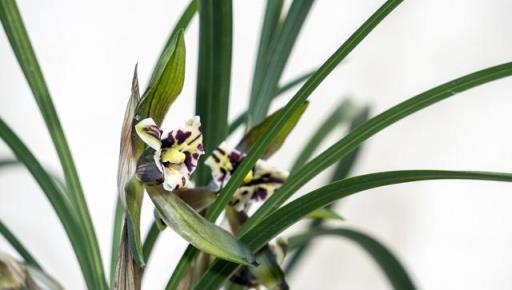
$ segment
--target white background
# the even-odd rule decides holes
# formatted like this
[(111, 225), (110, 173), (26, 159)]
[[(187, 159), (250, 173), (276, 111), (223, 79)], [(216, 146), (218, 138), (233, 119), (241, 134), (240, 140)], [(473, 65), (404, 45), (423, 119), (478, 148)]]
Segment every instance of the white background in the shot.
[[(109, 258), (119, 136), (124, 107), (128, 98), (133, 67), (138, 62), (141, 81), (144, 86), (167, 35), (187, 3), (183, 1), (20, 1), (19, 5), (73, 152), (97, 231), (106, 267)], [(472, 71), (512, 60), (512, 39), (510, 35), (512, 2), (507, 0), (409, 0), (402, 4), (350, 54), (346, 63), (334, 71), (312, 95), (310, 108), (282, 151), (272, 159), (276, 163), (289, 167), (297, 152), (328, 112), (347, 95), (370, 104), (374, 115), (431, 87)], [(421, 289), (511, 289), (512, 252), (510, 248), (512, 241), (512, 184), (470, 181), (431, 181), (370, 190), (347, 199), (339, 209), (351, 225), (377, 236), (400, 257)], [(491, 83), (461, 94), (418, 113), (376, 135), (367, 142), (355, 173), (402, 169), (445, 169), (511, 171), (512, 165), (510, 125), (512, 121), (512, 77)], [(84, 289), (77, 265), (63, 231), (43, 194), (25, 170), (19, 169), (0, 172), (0, 216), (30, 248), (48, 271), (53, 274), (69, 289)], [(314, 5), (287, 66), (283, 80), (289, 79), (322, 63), (383, 1), (368, 0), (322, 1)], [(308, 260), (290, 280), (292, 289), (390, 289), (384, 276), (364, 252), (350, 242), (334, 238), (325, 238), (317, 243)], [(0, 32), (0, 114), (16, 131), (43, 163), (58, 172), (59, 165), (41, 117), (4, 34)], [(264, 5), (264, 1), (234, 1), (234, 45), (230, 114), (233, 118), (246, 106)], [(173, 128), (193, 114), (194, 106), (198, 34), (197, 17), (186, 34), (187, 54), (187, 73), (184, 90), (167, 117), (164, 128)], [(162, 289), (186, 244), (167, 230), (158, 243), (144, 282), (144, 289)], [(308, 184), (301, 193), (325, 183), (328, 173)], [(145, 209), (145, 224), (152, 218), (151, 205), (147, 203)], [(10, 152), (4, 144), (0, 144), (0, 156), (10, 156)], [(14, 253), (4, 240), (0, 240), (0, 249)], [(339, 136), (332, 136), (328, 142), (333, 143)]]

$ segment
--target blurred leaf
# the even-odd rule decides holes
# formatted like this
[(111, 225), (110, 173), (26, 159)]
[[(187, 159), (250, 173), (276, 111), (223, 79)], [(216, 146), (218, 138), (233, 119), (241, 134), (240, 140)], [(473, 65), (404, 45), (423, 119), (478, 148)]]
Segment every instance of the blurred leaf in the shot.
[(215, 201), (216, 197), (216, 193), (212, 192), (206, 187), (198, 187), (194, 188), (184, 189), (173, 192), (175, 194), (179, 197), (189, 206), (198, 212), (199, 212), (205, 209)]
[(34, 267), (25, 265), (2, 253), (0, 253), (0, 289), (7, 290), (63, 290), (62, 286), (53, 278), (46, 273)]
[(277, 290), (288, 290), (289, 288), (287, 283), (283, 272), (280, 266), (277, 262), (275, 257), (267, 244), (260, 250), (256, 256), (258, 261), (261, 263), (258, 267), (251, 269), (258, 281), (262, 284), (268, 289)]
[(335, 212), (330, 209), (326, 208), (321, 208), (313, 211), (307, 214), (306, 217), (313, 219), (320, 220), (338, 220), (342, 221), (345, 220), (344, 218)]
[(350, 100), (346, 100), (336, 107), (332, 113), (322, 122), (320, 127), (315, 131), (312, 137), (308, 138), (309, 140), (300, 152), (297, 157), (297, 158), (292, 166), (292, 173), (298, 169), (304, 165), (314, 154), (320, 145), (324, 143), (324, 141), (334, 129), (342, 124), (351, 120), (356, 112), (360, 110), (360, 108), (356, 107)]
[[(232, 0), (220, 0), (216, 1), (200, 0), (199, 11), (199, 42), (198, 71), (196, 88), (196, 114), (200, 116), (202, 124), (203, 142), (207, 156), (226, 138), (228, 130), (228, 114), (231, 73), (232, 51)], [(201, 186), (208, 184), (210, 177), (210, 170), (200, 161), (196, 171), (196, 183)]]
[(70, 241), (86, 281), (87, 285), (94, 285), (94, 275), (91, 271), (92, 262), (89, 259), (89, 252), (83, 227), (79, 226), (77, 214), (74, 207), (68, 201), (65, 195), (57, 185), (52, 177), (45, 170), (35, 157), (18, 137), (5, 123), (0, 116), (0, 136), (6, 143), (13, 152), (18, 160), (24, 164), (39, 185), (54, 209), (60, 221), (63, 226)]
[[(264, 159), (268, 158), (274, 154), (284, 143), (286, 139), (298, 122), (302, 115), (308, 107), (308, 102), (304, 102), (302, 106), (297, 110), (294, 113), (288, 120), (278, 133), (274, 137), (272, 143), (268, 146), (262, 157)], [(268, 117), (262, 122), (257, 126), (251, 129), (243, 138), (238, 145), (236, 149), (242, 152), (248, 152), (251, 148), (269, 129), (272, 122), (276, 119), (279, 114), (281, 114), (283, 109), (280, 109)]]
[(21, 242), (7, 227), (0, 219), (0, 233), (11, 245), (18, 253), (24, 260), (28, 265), (32, 265), (36, 268), (41, 268), (40, 265), (33, 256)]
[(383, 245), (377, 240), (368, 235), (356, 230), (340, 228), (332, 229), (320, 228), (322, 229), (311, 230), (304, 233), (289, 237), (289, 249), (292, 250), (300, 247), (311, 242), (311, 240), (315, 239), (321, 236), (339, 236), (351, 240), (363, 248), (375, 261), (386, 275), (394, 289), (407, 289), (412, 290), (416, 288), (406, 270), (392, 252)]
[(71, 200), (75, 208), (77, 218), (81, 225), (83, 233), (87, 240), (84, 244), (89, 254), (85, 256), (92, 268), (92, 283), (87, 285), (91, 288), (99, 290), (105, 290), (108, 288), (106, 283), (102, 261), (97, 239), (84, 195), (80, 183), (77, 171), (67, 142), (55, 108), (45, 81), (17, 6), (15, 0), (4, 0), (0, 2), (0, 20), (3, 26), (14, 53), (23, 72), (40, 110), (52, 140), (64, 172), (67, 187), (70, 193)]
[(135, 262), (128, 240), (128, 230), (126, 225), (127, 221), (125, 220), (121, 236), (121, 241), (119, 253), (117, 260), (116, 268), (112, 288), (114, 290), (141, 290), (141, 281), (142, 269)]
[(140, 217), (144, 191), (141, 183), (134, 177), (130, 181), (125, 187), (126, 199), (127, 206), (126, 209), (126, 225), (128, 237), (129, 247), (130, 245), (131, 254), (139, 267), (143, 268), (145, 264), (140, 231)]
[(161, 60), (165, 65), (157, 65), (152, 79), (140, 102), (137, 112), (137, 117), (139, 120), (150, 117), (154, 120), (156, 124), (160, 126), (169, 108), (180, 93), (184, 83), (186, 52), (183, 34), (183, 30), (179, 30), (173, 37), (169, 46), (166, 47)]
[(113, 286), (113, 280), (115, 276), (116, 266), (121, 245), (121, 239), (122, 229), (124, 217), (124, 207), (121, 201), (119, 195), (116, 200), (115, 210), (114, 215), (114, 221), (112, 235), (111, 257), (110, 274), (109, 279), (110, 277), (110, 283), (111, 289)]
[[(311, 211), (327, 206), (337, 200), (362, 191), (383, 186), (416, 181), (446, 179), (457, 179), (503, 181), (512, 182), (512, 174), (507, 173), (491, 172), (451, 171), (423, 170), (409, 170), (407, 171), (393, 171), (368, 174), (349, 178), (326, 185), (290, 202), (267, 216), (260, 222), (246, 232), (239, 231), (239, 240), (247, 244), (252, 251), (259, 249), (283, 231), (301, 219)], [(226, 278), (236, 271), (238, 265), (216, 260), (195, 287), (196, 290), (203, 290), (218, 289)], [(250, 218), (244, 225), (251, 220)]]
[[(347, 177), (354, 166), (356, 160), (361, 150), (361, 146), (359, 146), (336, 164), (334, 170), (330, 179), (330, 182), (343, 179)], [(288, 277), (295, 267), (304, 256), (308, 249), (310, 245), (306, 244), (295, 251), (291, 255), (287, 260), (287, 263), (285, 268), (285, 272)], [(369, 108), (367, 107), (362, 110), (359, 114), (354, 117), (351, 122), (349, 132), (353, 130), (363, 123), (368, 120), (369, 112)], [(310, 229), (314, 229), (322, 225), (323, 220), (312, 220), (308, 227)], [(336, 203), (327, 206), (326, 208), (333, 208)]]
[(161, 231), (158, 227), (156, 222), (155, 221), (151, 224), (150, 229), (149, 229), (143, 244), (143, 249), (144, 259), (147, 263), (148, 262), (155, 244), (158, 237)]
[(314, 1), (312, 0), (294, 0), (291, 5), (284, 21), (275, 34), (269, 42), (270, 46), (266, 52), (265, 58), (260, 60), (262, 72), (259, 75), (262, 81), (259, 81), (258, 75), (255, 75), (253, 86), (251, 93), (250, 102), (248, 113), (248, 128), (251, 128), (263, 121), (268, 111), (271, 101), (276, 90), (283, 71), (294, 46), (299, 33)]
[(181, 199), (173, 193), (166, 192), (159, 186), (145, 186), (156, 208), (157, 208), (165, 222), (187, 241), (197, 248), (205, 252), (226, 260), (245, 265), (254, 265), (256, 261), (244, 244), (237, 241), (234, 237), (224, 230), (205, 219), (190, 207)]

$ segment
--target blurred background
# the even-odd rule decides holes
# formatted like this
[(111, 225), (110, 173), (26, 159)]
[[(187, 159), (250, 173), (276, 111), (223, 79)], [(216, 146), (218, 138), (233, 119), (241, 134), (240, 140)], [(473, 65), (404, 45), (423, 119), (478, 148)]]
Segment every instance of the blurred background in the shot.
[[(155, 61), (169, 33), (188, 1), (19, 1), (20, 8), (73, 152), (96, 228), (106, 266), (110, 258), (111, 227), (116, 191), (116, 173), (121, 123), (130, 89), (133, 67), (138, 61), (141, 86), (145, 87)], [(511, 16), (512, 2), (507, 0), (418, 0), (404, 2), (348, 56), (347, 61), (334, 71), (311, 96), (309, 109), (282, 150), (271, 159), (282, 166), (290, 166), (297, 153), (332, 108), (348, 96), (370, 106), (373, 115), (438, 84), (479, 69), (512, 60)], [(348, 198), (336, 209), (348, 220), (346, 224), (372, 234), (392, 249), (406, 266), (420, 289), (510, 289), (512, 285), (512, 226), (512, 184), (471, 181), (430, 181), (373, 189)], [(465, 92), (422, 111), (386, 129), (366, 142), (353, 174), (402, 169), (442, 169), (512, 171), (512, 137), (509, 130), (512, 119), (512, 77)], [(64, 232), (45, 197), (29, 174), (22, 167), (0, 172), (0, 216), (30, 248), (47, 269), (69, 289), (83, 289), (78, 266)], [(385, 1), (353, 0), (336, 1), (318, 0), (311, 11), (284, 73), (283, 82), (318, 66), (368, 17)], [(349, 241), (336, 238), (318, 239), (304, 264), (288, 279), (292, 289), (390, 289), (386, 279), (366, 253)], [(58, 170), (59, 165), (42, 119), (3, 31), (0, 35), (0, 114), (48, 167)], [(247, 103), (265, 1), (234, 1), (234, 37), (230, 116), (234, 119)], [(163, 128), (174, 128), (194, 113), (198, 35), (197, 16), (185, 35), (187, 50), (187, 72), (183, 92), (169, 112)], [(170, 231), (166, 231), (158, 242), (143, 285), (143, 289), (162, 289), (187, 243)], [(300, 190), (300, 195), (325, 183), (329, 175), (327, 171)], [(145, 203), (144, 226), (152, 220), (151, 204)], [(0, 157), (11, 156), (11, 151), (0, 141)], [(274, 104), (274, 109), (284, 104), (294, 91)], [(0, 249), (14, 253), (4, 240), (0, 240)], [(342, 135), (329, 136), (329, 146)]]

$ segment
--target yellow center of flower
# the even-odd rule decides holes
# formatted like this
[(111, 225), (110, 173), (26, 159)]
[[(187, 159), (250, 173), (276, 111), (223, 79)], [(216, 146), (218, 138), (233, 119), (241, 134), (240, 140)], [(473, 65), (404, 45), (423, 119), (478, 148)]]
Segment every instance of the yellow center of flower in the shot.
[(167, 162), (175, 164), (180, 164), (184, 162), (186, 157), (186, 155), (178, 150), (173, 148), (171, 148), (164, 151), (161, 156), (161, 161), (163, 162)]
[(249, 183), (251, 180), (252, 182), (252, 180), (254, 176), (253, 177), (253, 172), (251, 169), (245, 177), (243, 181), (245, 183)]

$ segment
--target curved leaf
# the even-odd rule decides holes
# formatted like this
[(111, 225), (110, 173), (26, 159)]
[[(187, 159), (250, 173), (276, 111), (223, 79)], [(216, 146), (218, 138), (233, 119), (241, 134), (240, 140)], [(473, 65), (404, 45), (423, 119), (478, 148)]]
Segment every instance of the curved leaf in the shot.
[(256, 261), (246, 246), (237, 240), (230, 234), (221, 228), (210, 222), (205, 219), (190, 207), (181, 199), (173, 193), (165, 192), (161, 187), (153, 186), (145, 186), (155, 206), (161, 215), (166, 224), (172, 228), (187, 241), (195, 247), (207, 253), (226, 260), (245, 265), (257, 265)]
[(338, 220), (343, 221), (344, 219), (343, 217), (330, 209), (326, 208), (320, 208), (315, 210), (314, 210), (306, 215), (307, 218), (318, 220)]
[(184, 83), (186, 53), (183, 30), (179, 30), (173, 37), (169, 46), (165, 48), (163, 55), (162, 61), (166, 65), (158, 66), (155, 70), (154, 75), (140, 102), (137, 112), (137, 117), (139, 120), (150, 117), (154, 120), (157, 125), (161, 124), (169, 108), (181, 91)]
[(0, 1), (0, 18), (9, 41), (37, 103), (49, 132), (61, 164), (68, 189), (84, 234), (88, 241), (83, 245), (88, 248), (89, 255), (86, 258), (90, 260), (94, 282), (95, 285), (91, 284), (89, 286), (98, 290), (107, 290), (107, 286), (103, 268), (101, 254), (93, 225), (74, 162), (58, 116), (29, 38), (17, 6), (14, 0)]
[[(337, 200), (362, 191), (382, 186), (423, 180), (452, 179), (484, 180), (512, 182), (512, 174), (495, 172), (448, 171), (424, 170), (411, 170), (407, 171), (394, 171), (374, 173), (348, 178), (340, 181), (334, 182), (311, 192), (289, 203), (266, 217), (259, 223), (248, 231), (239, 235), (241, 241), (245, 242), (251, 250), (255, 251), (259, 249), (284, 230), (303, 218), (307, 213), (330, 204)], [(217, 289), (221, 286), (225, 279), (235, 272), (238, 265), (221, 261), (216, 261), (205, 274), (194, 289), (197, 290), (204, 290)]]
[(393, 288), (397, 290), (405, 289), (412, 290), (417, 289), (409, 276), (406, 270), (392, 252), (383, 245), (377, 240), (368, 235), (356, 230), (341, 228), (321, 228), (302, 233), (288, 238), (289, 251), (302, 246), (321, 236), (338, 236), (349, 239), (363, 248), (375, 261), (386, 275)]

